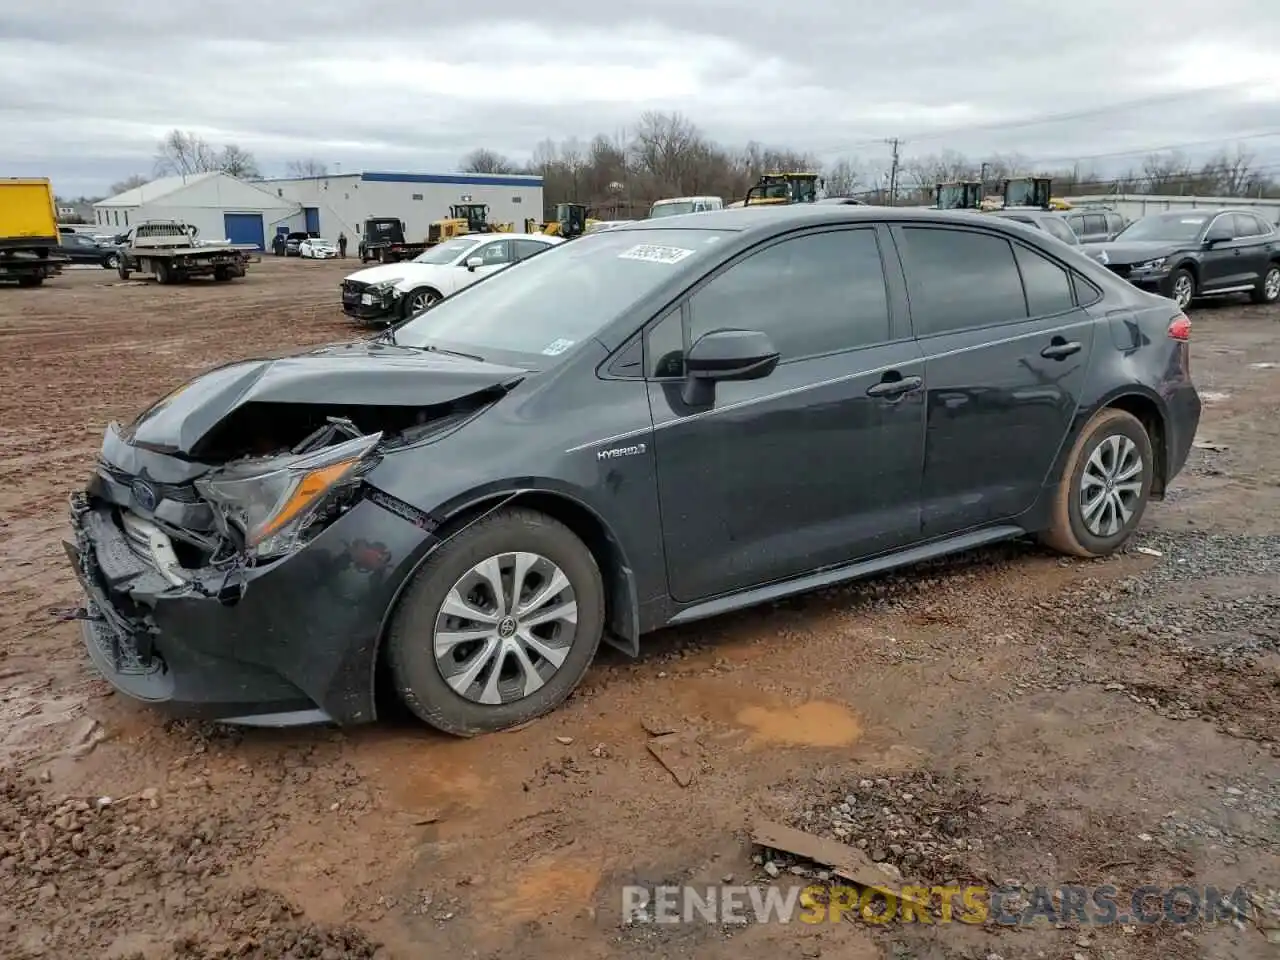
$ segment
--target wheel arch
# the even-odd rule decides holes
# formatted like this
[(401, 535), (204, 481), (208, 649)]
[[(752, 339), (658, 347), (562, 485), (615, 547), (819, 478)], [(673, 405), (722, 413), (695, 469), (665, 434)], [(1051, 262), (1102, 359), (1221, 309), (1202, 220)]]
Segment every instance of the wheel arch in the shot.
[(1160, 500), (1164, 498), (1169, 472), (1169, 457), (1167, 427), (1167, 412), (1162, 401), (1152, 393), (1130, 389), (1112, 395), (1097, 406), (1090, 418), (1100, 410), (1108, 408), (1122, 410), (1131, 414), (1141, 422), (1151, 441), (1155, 463), (1150, 494), (1151, 499)]
[(564, 524), (583, 542), (596, 561), (605, 585), (606, 627), (604, 642), (635, 658), (639, 653), (640, 624), (638, 596), (633, 572), (621, 543), (599, 513), (568, 491), (541, 486), (488, 490), (454, 499), (432, 515), (440, 521), (429, 544), (416, 559), (397, 586), (380, 622), (370, 667), (370, 683), (377, 703), (379, 679), (384, 667), (386, 636), (395, 613), (409, 585), (420, 569), (442, 544), (477, 520), (501, 508), (519, 506), (540, 511)]

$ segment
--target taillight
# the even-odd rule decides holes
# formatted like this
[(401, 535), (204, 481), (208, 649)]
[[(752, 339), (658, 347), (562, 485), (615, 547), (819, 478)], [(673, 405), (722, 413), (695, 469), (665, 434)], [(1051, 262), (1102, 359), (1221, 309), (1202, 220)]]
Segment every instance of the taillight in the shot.
[(1179, 314), (1170, 323), (1168, 329), (1168, 336), (1172, 339), (1177, 341), (1186, 342), (1190, 340), (1191, 332), (1191, 320), (1184, 314)]

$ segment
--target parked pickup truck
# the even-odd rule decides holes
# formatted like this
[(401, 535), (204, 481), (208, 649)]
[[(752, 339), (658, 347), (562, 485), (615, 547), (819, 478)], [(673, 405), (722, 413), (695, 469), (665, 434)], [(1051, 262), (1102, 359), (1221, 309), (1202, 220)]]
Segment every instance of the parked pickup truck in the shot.
[(133, 272), (152, 274), (160, 284), (176, 283), (193, 277), (210, 276), (219, 281), (228, 281), (245, 275), (251, 252), (258, 248), (252, 244), (237, 244), (224, 241), (201, 242), (196, 239), (198, 231), (193, 225), (171, 220), (153, 220), (140, 223), (130, 228), (119, 251), (118, 275), (127, 281)]
[(394, 263), (415, 258), (426, 250), (428, 246), (427, 242), (407, 242), (405, 235), (405, 225), (399, 218), (373, 218), (365, 221), (363, 235), (358, 248), (358, 254), (362, 262)]
[(41, 285), (45, 278), (58, 272), (68, 259), (58, 254), (60, 238), (52, 186), (48, 179), (0, 178), (0, 281), (14, 281), (20, 286), (29, 287)]

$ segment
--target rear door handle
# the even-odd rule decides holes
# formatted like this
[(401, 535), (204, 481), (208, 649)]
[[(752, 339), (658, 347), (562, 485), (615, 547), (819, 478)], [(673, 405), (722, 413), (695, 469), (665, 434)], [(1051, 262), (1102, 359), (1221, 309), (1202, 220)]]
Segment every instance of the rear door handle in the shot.
[(1078, 342), (1066, 342), (1056, 338), (1055, 341), (1041, 351), (1041, 356), (1047, 359), (1062, 360), (1080, 351), (1083, 346)]
[(904, 377), (899, 376), (891, 377), (887, 373), (884, 379), (868, 388), (866, 392), (867, 396), (882, 398), (895, 398), (917, 390), (923, 385), (923, 379), (918, 376)]

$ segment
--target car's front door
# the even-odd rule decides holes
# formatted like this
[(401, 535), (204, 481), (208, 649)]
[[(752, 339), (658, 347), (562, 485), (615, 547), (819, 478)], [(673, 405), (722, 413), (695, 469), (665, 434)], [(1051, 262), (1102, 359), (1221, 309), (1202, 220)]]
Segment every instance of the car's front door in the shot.
[[(1202, 234), (1205, 245), (1200, 255), (1199, 291), (1207, 293), (1226, 287), (1235, 286), (1245, 281), (1236, 279), (1240, 261), (1240, 245), (1237, 239), (1234, 215), (1230, 213), (1220, 213), (1210, 220)], [(1212, 245), (1208, 245), (1209, 238), (1213, 238)]]
[[(890, 550), (919, 538), (918, 490), (923, 443), (923, 363), (905, 325), (900, 276), (886, 277), (881, 253), (890, 242), (887, 230), (870, 226), (812, 231), (771, 242), (721, 269), (650, 330), (645, 344), (662, 525), (671, 595), (680, 602), (693, 601)], [(717, 383), (711, 403), (693, 408), (683, 401), (683, 356), (702, 335), (723, 328), (765, 332), (781, 355), (777, 368), (763, 380)]]
[[(488, 242), (467, 251), (461, 262), (461, 267), (466, 272), (459, 286), (466, 286), (509, 265), (514, 259), (511, 239), (503, 239)], [(482, 263), (473, 269), (468, 264), (478, 257)]]
[[(921, 499), (924, 536), (943, 536), (986, 523), (1017, 516), (1034, 504), (1073, 422), (1094, 342), (1095, 320), (1077, 301), (1068, 267), (1020, 242), (980, 230), (924, 225), (895, 227), (893, 233), (902, 255), (914, 330), (926, 360), (927, 428)], [(1080, 289), (1093, 290), (1081, 278)]]

